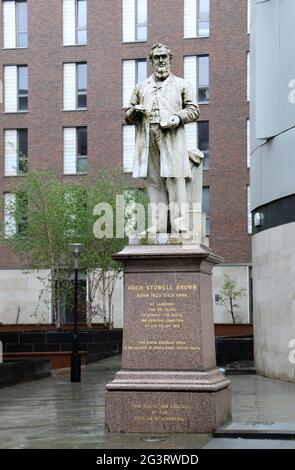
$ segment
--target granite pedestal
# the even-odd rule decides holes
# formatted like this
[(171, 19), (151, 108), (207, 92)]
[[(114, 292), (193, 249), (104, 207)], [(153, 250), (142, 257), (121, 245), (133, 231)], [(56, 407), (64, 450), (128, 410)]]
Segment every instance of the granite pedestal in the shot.
[(124, 264), (124, 320), (122, 370), (117, 373), (114, 380), (106, 386), (106, 428), (109, 432), (180, 433), (210, 433), (231, 418), (231, 402), (230, 381), (222, 375), (216, 367), (211, 276), (213, 266), (223, 260), (213, 255), (207, 247), (196, 245), (172, 245), (154, 246), (129, 246), (114, 257)]

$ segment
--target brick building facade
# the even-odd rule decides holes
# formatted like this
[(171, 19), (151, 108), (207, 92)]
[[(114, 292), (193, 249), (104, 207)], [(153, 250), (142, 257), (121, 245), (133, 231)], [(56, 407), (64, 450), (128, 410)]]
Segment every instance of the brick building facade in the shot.
[[(95, 175), (103, 168), (123, 163), (123, 131), (124, 127), (123, 90), (127, 85), (123, 83), (124, 60), (146, 59), (150, 46), (159, 41), (170, 45), (174, 56), (171, 72), (184, 77), (185, 57), (209, 56), (209, 102), (200, 103), (201, 120), (209, 123), (209, 149), (208, 169), (204, 170), (204, 186), (210, 190), (210, 247), (217, 254), (224, 257), (225, 263), (216, 273), (215, 293), (220, 287), (222, 272), (230, 272), (247, 288), (249, 284), (249, 266), (251, 262), (251, 240), (248, 232), (247, 193), (249, 182), (249, 169), (247, 163), (247, 120), (249, 116), (249, 104), (247, 100), (247, 53), (249, 49), (249, 35), (247, 31), (247, 0), (89, 0), (85, 1), (65, 0), (35, 0), (21, 1), (5, 0), (0, 2), (2, 48), (0, 78), (4, 86), (0, 131), (0, 189), (3, 199), (19, 176), (6, 175), (5, 130), (28, 129), (28, 163), (38, 169), (53, 168), (65, 182), (76, 177), (71, 174), (65, 175), (64, 129), (87, 127), (87, 173)], [(71, 100), (70, 92), (65, 98), (65, 86), (77, 86), (78, 78), (65, 71), (64, 64), (87, 63), (87, 109), (65, 110), (65, 100)], [(26, 64), (28, 72), (28, 112), (6, 111), (7, 90), (13, 86), (4, 82), (14, 74), (19, 78), (19, 68)], [(6, 270), (13, 279), (13, 270), (21, 267), (20, 262), (5, 249), (0, 248), (1, 277), (6, 280)], [(23, 45), (25, 36), (18, 15), (23, 15), (21, 3), (27, 3), (27, 47), (18, 47), (17, 40)], [(218, 307), (216, 302), (216, 321), (228, 321)], [(249, 309), (246, 300), (242, 310), (243, 321), (248, 321)], [(85, 29), (83, 8), (87, 7), (87, 24)], [(8, 305), (5, 292), (0, 293), (0, 298)], [(205, 14), (210, 4), (209, 25)], [(71, 39), (71, 25), (76, 22), (75, 29)], [(136, 23), (131, 35), (130, 25), (132, 21)], [(193, 11), (197, 16), (196, 22), (190, 17)], [(11, 34), (11, 27), (16, 33), (16, 41)], [(21, 98), (18, 87), (16, 101)], [(152, 69), (148, 63), (148, 75)], [(145, 2), (148, 10), (145, 16)], [(72, 44), (79, 41), (86, 44)]]

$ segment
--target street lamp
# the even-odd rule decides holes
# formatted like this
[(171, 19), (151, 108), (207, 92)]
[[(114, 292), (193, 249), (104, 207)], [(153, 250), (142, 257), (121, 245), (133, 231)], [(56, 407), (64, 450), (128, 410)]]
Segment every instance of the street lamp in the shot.
[(68, 244), (74, 261), (74, 270), (75, 274), (74, 281), (74, 324), (73, 339), (71, 359), (71, 382), (81, 382), (81, 362), (79, 353), (78, 348), (78, 273), (79, 259), (80, 255), (83, 250), (84, 245), (77, 243)]

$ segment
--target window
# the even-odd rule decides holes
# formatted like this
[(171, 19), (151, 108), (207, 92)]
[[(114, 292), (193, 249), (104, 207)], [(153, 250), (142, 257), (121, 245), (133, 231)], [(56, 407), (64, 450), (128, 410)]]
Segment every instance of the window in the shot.
[(88, 158), (87, 127), (78, 127), (76, 128), (64, 128), (64, 174), (87, 174), (88, 166)]
[(203, 168), (206, 171), (209, 167), (209, 122), (207, 121), (201, 121), (197, 123), (198, 139), (198, 148), (204, 153)]
[(209, 36), (209, 24), (210, 4), (210, 0), (184, 0), (184, 38), (199, 37), (205, 37)]
[(205, 103), (209, 102), (209, 55), (204, 55), (202, 56), (188, 56), (184, 57), (184, 78), (190, 82), (193, 86), (199, 103)]
[(250, 72), (251, 74), (250, 65), (250, 52), (247, 52), (247, 100), (249, 103), (250, 99)]
[(210, 188), (208, 187), (203, 187), (203, 194), (202, 209), (203, 211), (206, 215), (206, 234), (207, 236), (210, 235)]
[(251, 16), (251, 0), (247, 0), (247, 34), (250, 34)]
[(86, 44), (87, 42), (87, 7), (86, 0), (79, 0), (77, 1), (76, 10), (76, 44)]
[[(59, 311), (62, 322), (66, 324), (70, 323), (74, 323), (74, 310), (73, 306), (74, 290), (74, 280), (71, 275), (63, 272), (61, 274), (61, 279), (55, 283), (56, 291), (59, 287), (59, 296), (55, 294), (56, 307), (55, 311)], [(86, 302), (87, 296), (86, 279), (84, 274), (79, 272), (78, 287), (78, 323), (86, 323)], [(57, 308), (57, 303), (59, 300), (59, 308)]]
[(133, 170), (133, 166), (135, 150), (136, 125), (124, 125), (123, 128), (123, 168), (125, 173), (131, 173)]
[(136, 6), (136, 40), (139, 41), (146, 41), (147, 39), (147, 0), (136, 0), (135, 4)]
[(4, 96), (5, 100), (5, 107), (4, 105), (5, 112), (23, 112), (28, 110), (28, 67), (25, 65), (20, 66), (4, 66), (4, 80), (5, 92)]
[(28, 25), (27, 4), (27, 0), (4, 0), (3, 3), (3, 48), (26, 48), (28, 45)]
[(27, 173), (28, 167), (28, 133), (27, 129), (16, 129), (12, 130), (4, 130), (4, 161), (5, 159), (4, 172), (5, 176), (18, 176)]
[(247, 185), (247, 230), (248, 234), (252, 234), (252, 222), (251, 205), (251, 198), (250, 185)]
[(27, 66), (18, 66), (18, 111), (27, 111), (28, 109), (28, 70)]
[(16, 200), (16, 195), (12, 193), (5, 193), (4, 196), (4, 233), (5, 237), (10, 237), (16, 234), (17, 230), (16, 222), (14, 212), (15, 212)]
[(246, 122), (246, 137), (247, 143), (246, 147), (247, 163), (247, 167), (250, 168), (251, 153), (250, 142), (250, 119), (247, 119)]
[(20, 192), (16, 194), (12, 193), (4, 193), (4, 231), (5, 237), (11, 237), (17, 234), (21, 235), (25, 235), (27, 228), (27, 210), (28, 202), (26, 197), (24, 193)]
[(123, 63), (123, 106), (126, 107), (129, 105), (130, 97), (131, 99), (132, 92), (136, 84), (143, 81), (147, 78), (147, 63), (146, 59), (137, 59), (133, 60), (124, 60)]
[(196, 123), (192, 123), (185, 125), (187, 145), (188, 149), (194, 149), (198, 148), (204, 153), (203, 168), (206, 171), (209, 167), (209, 121), (200, 121)]
[(123, 16), (123, 42), (146, 41), (147, 39), (147, 0), (122, 0)]
[(87, 107), (87, 64), (85, 63), (79, 63), (81, 64), (77, 64), (76, 68), (77, 82), (77, 107), (78, 109), (82, 109)]
[(70, 45), (83, 45), (87, 44), (87, 0), (63, 0), (63, 45), (67, 46)]
[(64, 64), (64, 71), (63, 100), (63, 109), (66, 110), (87, 109), (87, 63), (70, 63), (68, 64)]

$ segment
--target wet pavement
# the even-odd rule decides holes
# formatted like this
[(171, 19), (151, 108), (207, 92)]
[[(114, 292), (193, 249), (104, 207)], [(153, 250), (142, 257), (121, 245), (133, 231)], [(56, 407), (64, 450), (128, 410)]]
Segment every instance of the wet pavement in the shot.
[(212, 440), (210, 435), (174, 435), (110, 434), (104, 432), (104, 400), (105, 384), (112, 380), (116, 371), (120, 366), (120, 357), (116, 356), (87, 366), (82, 371), (82, 383), (70, 383), (70, 370), (56, 371), (52, 377), (0, 389), (0, 448), (63, 449), (75, 448), (96, 449), (169, 449), (234, 448), (295, 448), (295, 440), (275, 439), (229, 439), (221, 433), (256, 431), (272, 435), (280, 430), (286, 435), (295, 433), (295, 384), (268, 379), (254, 375), (232, 376), (233, 402), (233, 423), (220, 429), (221, 437)]

